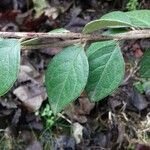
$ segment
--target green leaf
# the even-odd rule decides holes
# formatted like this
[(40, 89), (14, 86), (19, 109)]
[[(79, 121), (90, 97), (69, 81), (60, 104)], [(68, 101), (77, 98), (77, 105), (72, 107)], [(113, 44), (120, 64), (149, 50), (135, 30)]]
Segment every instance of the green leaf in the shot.
[(65, 48), (53, 58), (48, 67), (46, 74), (46, 86), (48, 95), (52, 109), (54, 113), (55, 114), (59, 112), (65, 107), (72, 101), (76, 99), (81, 93), (85, 87), (87, 81), (89, 69), (87, 58), (85, 54), (84, 50), (81, 46), (77, 45), (73, 46), (70, 46)]
[(115, 11), (110, 13), (109, 13), (101, 17), (100, 19), (92, 21), (87, 24), (86, 25), (83, 30), (83, 32), (88, 33), (90, 33), (97, 30), (105, 28), (109, 28), (118, 27), (118, 28), (123, 27), (127, 27), (132, 26), (131, 23), (131, 22), (127, 15), (124, 14), (126, 13), (119, 11)]
[(140, 62), (140, 70), (139, 71), (142, 78), (150, 78), (150, 49), (148, 49), (144, 54), (144, 55)]
[(124, 62), (122, 54), (118, 45), (119, 44), (112, 40), (110, 41), (98, 42), (94, 43), (89, 47), (87, 52), (89, 64), (89, 75), (88, 82), (86, 88), (86, 90), (89, 96), (91, 101), (98, 101), (104, 98), (114, 91), (120, 84), (121, 83), (124, 76), (125, 65)]
[(100, 19), (93, 21), (90, 22), (84, 27), (83, 32), (88, 33), (95, 32), (93, 31), (99, 30), (105, 28), (120, 28), (120, 27), (124, 28), (128, 27), (143, 28), (150, 28), (150, 10), (137, 10), (133, 11), (127, 12), (116, 11), (109, 13), (101, 17)]
[(4, 95), (13, 85), (17, 78), (18, 72), (19, 72), (20, 60), (20, 42), (16, 39), (1, 39), (0, 42), (0, 96)]
[[(132, 23), (129, 17), (127, 17), (129, 16), (125, 14), (127, 13), (120, 11), (116, 11), (108, 13), (104, 15), (99, 19), (106, 19), (107, 20), (120, 22), (124, 24), (124, 25), (121, 26), (125, 27), (132, 26)], [(118, 25), (118, 27), (122, 27), (120, 26)]]
[(130, 19), (131, 22), (133, 26), (136, 26), (138, 28), (150, 28), (150, 10), (137, 10), (133, 11), (130, 11), (125, 13)]
[(91, 21), (90, 23), (86, 24), (86, 25), (83, 30), (84, 33), (91, 33), (97, 30), (104, 29), (104, 28), (108, 28), (119, 27), (117, 28), (124, 27), (133, 27), (129, 24), (118, 21), (113, 20), (99, 19), (100, 20)]

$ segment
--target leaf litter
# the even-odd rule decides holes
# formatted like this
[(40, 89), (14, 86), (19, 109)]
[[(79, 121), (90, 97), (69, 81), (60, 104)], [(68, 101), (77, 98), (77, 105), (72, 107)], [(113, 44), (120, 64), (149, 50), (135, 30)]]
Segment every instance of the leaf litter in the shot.
[[(41, 117), (34, 114), (35, 111), (40, 110), (47, 102), (47, 97), (44, 86), (44, 71), (46, 68), (49, 60), (62, 49), (52, 48), (48, 49), (37, 50), (39, 53), (24, 51), (22, 54), (22, 59), (20, 71), (18, 79), (11, 91), (0, 99), (0, 132), (1, 140), (0, 149), (5, 147), (6, 145), (8, 149), (24, 149), (29, 150), (36, 149), (38, 150), (43, 149), (48, 150), (52, 145), (54, 149), (77, 149), (82, 150), (86, 149), (90, 150), (94, 149), (98, 150), (103, 149), (128, 149), (133, 147), (137, 150), (145, 150), (149, 149), (150, 119), (149, 113), (150, 111), (149, 105), (150, 93), (148, 89), (142, 94), (135, 90), (132, 84), (135, 80), (136, 72), (133, 76), (131, 75), (126, 84), (121, 86), (118, 90), (104, 100), (95, 104), (90, 102), (87, 96), (83, 94), (78, 98), (78, 101), (69, 106), (63, 113), (63, 117), (52, 127), (50, 131), (45, 132), (45, 125)], [(9, 0), (0, 2), (0, 27), (1, 31), (39, 31), (48, 32), (56, 28), (65, 26), (69, 30), (77, 32), (81, 31), (83, 26), (88, 22), (97, 18), (107, 12), (113, 9), (121, 9), (121, 4), (114, 4), (112, 7), (112, 1), (100, 2), (96, 0), (86, 1), (79, 0), (74, 2), (70, 1), (53, 0), (46, 4), (47, 9), (41, 8), (39, 14), (35, 13), (36, 17), (33, 17), (34, 13), (33, 9), (38, 10), (34, 6), (32, 0), (24, 1), (12, 1)], [(149, 44), (149, 40), (141, 40), (128, 42), (122, 47), (124, 56), (126, 61), (129, 66), (126, 66), (129, 70), (133, 68), (133, 62), (138, 60), (143, 54)], [(74, 128), (74, 134), (70, 133), (72, 128)], [(149, 1), (146, 6), (144, 3), (142, 7), (148, 7)], [(70, 124), (65, 120), (69, 119)], [(134, 56), (134, 60), (130, 58)]]

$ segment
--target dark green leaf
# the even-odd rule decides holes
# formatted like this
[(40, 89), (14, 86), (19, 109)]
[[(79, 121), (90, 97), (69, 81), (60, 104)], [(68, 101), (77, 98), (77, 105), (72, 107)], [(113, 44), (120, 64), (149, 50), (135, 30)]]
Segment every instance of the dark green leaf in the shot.
[(122, 54), (118, 45), (119, 44), (114, 41), (106, 41), (102, 42), (98, 42), (94, 43), (89, 47), (87, 52), (89, 63), (89, 77), (88, 82), (86, 87), (86, 91), (87, 91), (91, 101), (98, 101), (109, 95), (112, 92), (119, 86), (123, 78), (124, 74), (125, 67), (123, 58)]
[(130, 19), (131, 22), (133, 26), (137, 27), (140, 28), (138, 27), (143, 28), (150, 28), (150, 10), (137, 10), (133, 11), (130, 11), (125, 13)]
[(97, 30), (105, 28), (123, 27), (127, 27), (132, 26), (131, 22), (127, 15), (124, 14), (126, 13), (119, 11), (115, 11), (110, 13), (109, 13), (101, 17), (100, 19), (89, 22), (84, 28), (83, 32), (88, 33), (90, 33)]
[(84, 28), (83, 32), (88, 33), (90, 33), (97, 30), (105, 28), (120, 28), (120, 27), (124, 28), (128, 27), (143, 28), (150, 28), (150, 10), (136, 10), (134, 11), (126, 12), (116, 11), (109, 13), (103, 16), (99, 19), (94, 21), (89, 22)]
[(48, 95), (52, 109), (54, 113), (55, 114), (60, 111), (72, 101), (76, 99), (81, 93), (85, 87), (85, 86), (87, 82), (88, 74), (89, 70), (87, 58), (85, 54), (84, 50), (81, 46), (77, 45), (73, 46), (70, 46), (65, 48), (59, 53), (58, 53), (50, 63), (47, 70), (46, 77), (46, 86)]
[(121, 22), (118, 20), (118, 21), (110, 19), (111, 20), (102, 19), (98, 19), (100, 20), (96, 20), (91, 22), (87, 24), (86, 25), (84, 28), (83, 32), (86, 33), (90, 33), (95, 31), (98, 30), (106, 28), (110, 28), (119, 27), (117, 28), (124, 27), (133, 27), (129, 24)]
[(17, 78), (18, 72), (19, 72), (20, 60), (20, 42), (18, 40), (14, 39), (1, 39), (0, 42), (0, 96), (4, 95), (13, 85)]
[(148, 49), (144, 54), (144, 55), (140, 62), (140, 71), (139, 69), (141, 77), (146, 78), (150, 78), (150, 49)]

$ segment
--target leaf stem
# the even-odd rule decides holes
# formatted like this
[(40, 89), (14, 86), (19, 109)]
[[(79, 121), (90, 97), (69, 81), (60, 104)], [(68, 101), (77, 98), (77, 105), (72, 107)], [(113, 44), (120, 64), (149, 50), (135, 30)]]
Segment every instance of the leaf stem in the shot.
[(24, 50), (29, 49), (27, 50), (32, 49), (39, 49), (51, 47), (63, 47), (74, 44), (80, 43), (82, 41), (79, 39), (75, 39), (73, 40), (59, 41), (60, 42), (50, 43), (39, 44), (33, 45), (22, 45), (22, 50)]

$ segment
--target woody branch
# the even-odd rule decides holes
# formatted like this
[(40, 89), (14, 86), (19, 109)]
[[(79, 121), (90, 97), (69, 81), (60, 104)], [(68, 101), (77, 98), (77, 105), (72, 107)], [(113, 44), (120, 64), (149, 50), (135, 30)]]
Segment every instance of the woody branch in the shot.
[(42, 45), (43, 44), (35, 45), (27, 45), (29, 46), (22, 45), (23, 47), (21, 48), (25, 49), (29, 48), (30, 49), (46, 47), (61, 47), (77, 43), (81, 42), (94, 41), (112, 40), (126, 40), (137, 39), (150, 38), (150, 29), (145, 29), (143, 30), (136, 30), (130, 31), (123, 33), (121, 33), (113, 35), (92, 34), (74, 33), (70, 32), (62, 33), (43, 33), (25, 32), (0, 32), (0, 37), (3, 38), (13, 38), (22, 39), (20, 38), (26, 39), (39, 38), (56, 39), (62, 39), (65, 41), (61, 41), (58, 43), (46, 43)]

